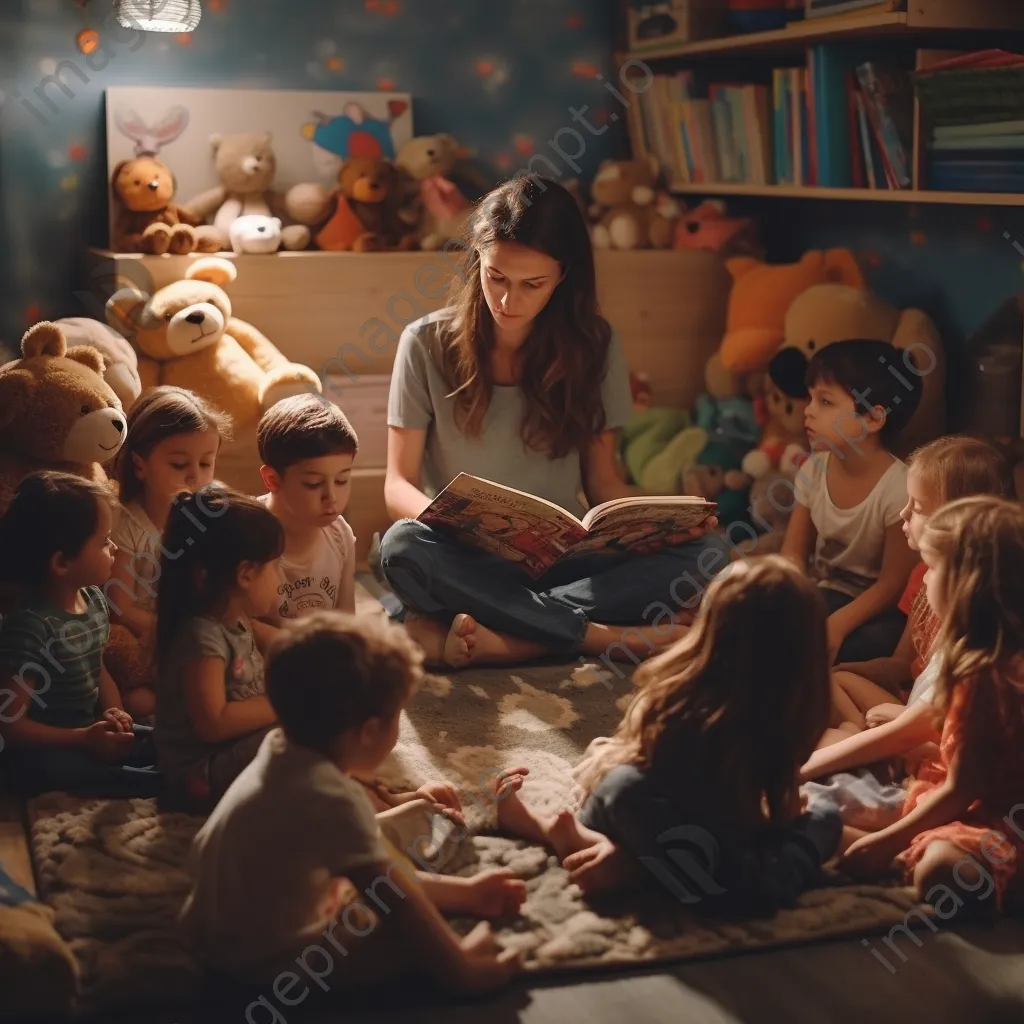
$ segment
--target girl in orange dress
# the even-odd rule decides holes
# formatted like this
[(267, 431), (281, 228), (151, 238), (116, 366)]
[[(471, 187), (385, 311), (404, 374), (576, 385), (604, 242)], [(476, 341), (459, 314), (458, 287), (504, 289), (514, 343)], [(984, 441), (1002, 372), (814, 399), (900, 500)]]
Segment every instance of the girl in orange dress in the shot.
[(936, 701), (946, 711), (938, 758), (923, 764), (910, 788), (900, 821), (853, 843), (843, 859), (843, 866), (852, 873), (873, 873), (896, 862), (924, 900), (937, 905), (953, 896), (957, 906), (979, 903), (994, 892), (996, 908), (1002, 909), (1009, 896), (1020, 898), (1024, 874), (1019, 870), (1024, 850), (1024, 508), (1018, 503), (992, 497), (971, 497), (948, 504), (933, 516), (921, 539), (927, 599), (941, 621), (937, 644), (943, 658)]

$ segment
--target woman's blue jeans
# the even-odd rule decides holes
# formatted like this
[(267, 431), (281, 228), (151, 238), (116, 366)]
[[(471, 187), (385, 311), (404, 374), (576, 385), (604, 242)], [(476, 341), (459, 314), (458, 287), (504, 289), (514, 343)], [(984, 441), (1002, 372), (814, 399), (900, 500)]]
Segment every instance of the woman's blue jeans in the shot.
[(715, 532), (685, 544), (648, 555), (586, 554), (565, 559), (535, 581), (515, 562), (469, 547), (415, 520), (399, 520), (381, 539), (381, 568), (389, 586), (408, 609), (445, 620), (466, 612), (487, 628), (540, 644), (557, 654), (574, 654), (579, 648), (590, 623), (668, 628), (681, 609), (694, 613), (710, 580), (730, 563), (731, 544)]

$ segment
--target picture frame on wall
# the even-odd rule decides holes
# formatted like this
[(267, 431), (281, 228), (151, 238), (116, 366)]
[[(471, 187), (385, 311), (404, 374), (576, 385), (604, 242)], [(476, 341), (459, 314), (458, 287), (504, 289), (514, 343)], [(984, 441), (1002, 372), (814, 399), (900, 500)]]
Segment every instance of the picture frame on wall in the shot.
[[(108, 181), (119, 162), (149, 153), (168, 165), (176, 180), (175, 201), (182, 205), (220, 184), (215, 167), (213, 137), (252, 132), (270, 132), (277, 163), (274, 189), (283, 193), (296, 184), (315, 183), (334, 188), (343, 160), (351, 154), (377, 154), (390, 160), (414, 136), (411, 94), (328, 91), (226, 89), (166, 87), (111, 87), (105, 92)], [(111, 245), (119, 211), (112, 195), (108, 212), (108, 238)]]

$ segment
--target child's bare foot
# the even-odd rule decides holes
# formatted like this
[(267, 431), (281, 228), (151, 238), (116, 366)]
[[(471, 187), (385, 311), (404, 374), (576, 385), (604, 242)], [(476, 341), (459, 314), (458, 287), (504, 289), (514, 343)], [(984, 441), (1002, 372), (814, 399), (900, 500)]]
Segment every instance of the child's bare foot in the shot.
[(600, 841), (564, 858), (563, 866), (569, 873), (569, 879), (580, 887), (581, 891), (588, 894), (620, 887), (629, 884), (635, 880), (637, 872), (636, 865), (624, 850), (603, 836)]
[(546, 830), (549, 842), (559, 859), (563, 860), (570, 855), (590, 847), (597, 842), (606, 841), (605, 836), (582, 825), (575, 815), (570, 810), (561, 810), (547, 825)]

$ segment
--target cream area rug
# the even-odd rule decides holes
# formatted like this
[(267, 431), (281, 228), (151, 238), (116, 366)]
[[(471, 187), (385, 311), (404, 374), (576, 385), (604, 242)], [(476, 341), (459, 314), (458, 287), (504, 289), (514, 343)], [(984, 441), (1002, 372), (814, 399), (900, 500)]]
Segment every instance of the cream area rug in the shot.
[[(526, 765), (532, 770), (520, 796), (533, 807), (564, 807), (572, 785), (570, 771), (592, 738), (612, 731), (632, 690), (628, 680), (597, 664), (466, 671), (439, 678), (419, 692), (403, 717), (400, 741), (384, 774), (389, 783), (412, 785), (431, 778), (448, 778), (461, 790), (472, 834), (455, 847), (444, 870), (468, 875), (491, 866), (507, 866), (527, 881), (528, 897), (520, 917), (495, 924), (502, 941), (523, 951), (528, 968), (535, 971), (591, 969), (693, 957), (860, 933), (887, 932), (915, 907), (910, 890), (896, 887), (831, 885), (806, 893), (797, 906), (770, 919), (716, 924), (697, 920), (666, 892), (589, 905), (546, 849), (494, 834), (493, 803), (484, 799), (481, 782), (496, 767)], [(53, 793), (33, 801), (31, 837), (41, 897), (56, 910), (56, 925), (82, 963), (84, 1009), (109, 1009), (119, 1004), (198, 993), (202, 975), (177, 936), (174, 920), (187, 890), (185, 855), (201, 820), (180, 814), (159, 813), (153, 800), (83, 800)]]

